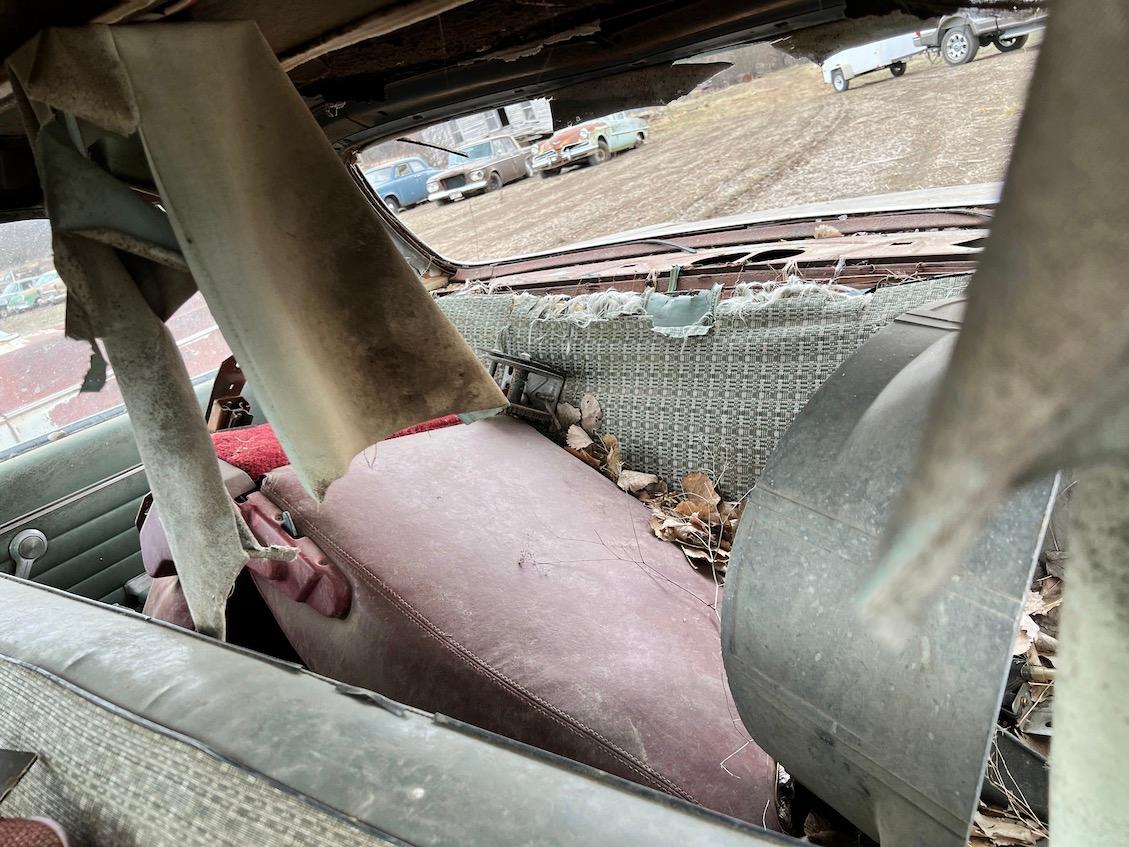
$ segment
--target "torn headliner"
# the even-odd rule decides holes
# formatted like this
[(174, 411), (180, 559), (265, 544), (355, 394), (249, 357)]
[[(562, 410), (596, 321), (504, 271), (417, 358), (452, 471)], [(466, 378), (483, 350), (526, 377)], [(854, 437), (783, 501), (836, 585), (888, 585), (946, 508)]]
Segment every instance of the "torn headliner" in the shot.
[[(572, 2), (533, 2), (529, 0), (332, 0), (313, 4), (300, 0), (27, 0), (0, 0), (0, 50), (5, 56), (45, 26), (101, 22), (254, 20), (329, 138), (341, 153), (383, 137), (453, 116), (553, 92), (617, 73), (662, 65), (715, 49), (794, 34), (791, 51), (817, 57), (827, 41), (809, 28), (817, 25), (897, 11), (924, 18), (955, 9), (961, 0), (713, 0), (576, 0)], [(0, 73), (0, 220), (42, 216), (41, 196), (7, 82)], [(906, 27), (905, 17), (885, 25), (876, 17), (836, 33), (836, 38), (872, 39)], [(607, 110), (623, 108), (619, 97)]]

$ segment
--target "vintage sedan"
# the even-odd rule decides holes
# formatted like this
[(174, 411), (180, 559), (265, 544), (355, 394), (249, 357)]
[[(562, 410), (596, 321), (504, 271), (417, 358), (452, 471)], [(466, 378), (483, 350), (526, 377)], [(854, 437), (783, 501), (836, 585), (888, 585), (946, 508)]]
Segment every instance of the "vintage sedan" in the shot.
[(506, 184), (529, 176), (532, 172), (527, 148), (522, 148), (511, 136), (502, 136), (466, 145), (450, 153), (447, 170), (440, 172), (427, 182), (428, 200), (443, 202), (450, 202), (474, 195), (498, 190)]
[(0, 318), (9, 314), (28, 310), (37, 306), (60, 302), (65, 298), (65, 288), (58, 274), (53, 271), (36, 276), (15, 280), (0, 289)]
[(441, 170), (430, 165), (418, 157), (412, 157), (378, 166), (364, 171), (364, 176), (388, 209), (394, 214), (405, 208), (427, 201), (427, 181)]
[(558, 130), (553, 136), (538, 145), (533, 157), (533, 169), (545, 178), (558, 174), (563, 168), (573, 165), (595, 165), (606, 161), (612, 154), (641, 146), (648, 138), (649, 126), (647, 121), (624, 112), (620, 112)]

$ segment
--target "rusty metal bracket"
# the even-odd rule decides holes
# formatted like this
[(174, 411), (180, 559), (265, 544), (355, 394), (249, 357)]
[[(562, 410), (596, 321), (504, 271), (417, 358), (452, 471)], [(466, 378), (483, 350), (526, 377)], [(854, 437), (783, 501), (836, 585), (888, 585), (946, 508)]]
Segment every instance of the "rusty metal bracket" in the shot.
[(206, 419), (209, 432), (249, 425), (253, 422), (250, 403), (241, 395), (246, 383), (246, 379), (234, 356), (230, 356), (222, 363), (216, 376), (207, 406)]
[(565, 375), (533, 361), (527, 356), (511, 356), (494, 350), (479, 350), (486, 360), (489, 372), (508, 399), (507, 413), (541, 424), (559, 428), (556, 411), (565, 383)]

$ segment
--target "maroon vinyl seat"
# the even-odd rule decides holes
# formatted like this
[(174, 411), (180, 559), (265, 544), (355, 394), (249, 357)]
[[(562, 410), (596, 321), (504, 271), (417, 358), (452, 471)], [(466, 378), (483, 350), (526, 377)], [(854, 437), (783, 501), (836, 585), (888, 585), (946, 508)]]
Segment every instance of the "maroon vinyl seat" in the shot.
[(732, 704), (722, 666), (714, 580), (692, 569), (678, 549), (651, 536), (646, 507), (532, 429), (514, 419), (500, 418), (380, 443), (356, 460), (346, 475), (332, 485), (321, 506), (306, 495), (289, 467), (271, 473), (248, 502), (258, 511), (256, 533), (263, 537), (264, 520), (280, 523), (285, 510), (308, 545), (319, 547), (341, 584), (322, 579), (317, 591), (336, 585), (333, 597), (315, 602), (260, 569), (253, 578), (301, 660), (317, 672), (539, 747), (748, 821), (774, 823), (775, 763), (749, 739)]

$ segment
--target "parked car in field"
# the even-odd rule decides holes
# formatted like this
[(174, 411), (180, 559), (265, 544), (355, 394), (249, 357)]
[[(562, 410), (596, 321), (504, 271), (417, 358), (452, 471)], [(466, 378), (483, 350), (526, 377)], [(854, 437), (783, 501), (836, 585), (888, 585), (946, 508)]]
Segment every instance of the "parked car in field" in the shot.
[(917, 45), (914, 34), (910, 33), (877, 41), (840, 51), (828, 57), (822, 64), (823, 78), (839, 93), (846, 91), (852, 78), (887, 68), (894, 77), (901, 77), (907, 69), (906, 59), (926, 51), (925, 47)]
[(428, 200), (447, 202), (482, 193), (498, 190), (508, 183), (527, 177), (532, 174), (528, 148), (522, 148), (512, 136), (502, 136), (465, 145), (450, 154), (447, 169), (432, 176), (427, 182)]
[(35, 277), (29, 277), (12, 281), (0, 289), (0, 317), (5, 317), (10, 314), (27, 310), (34, 307), (62, 301), (65, 297), (65, 288), (58, 274), (52, 271)]
[(533, 157), (533, 169), (546, 178), (557, 174), (565, 167), (572, 165), (593, 165), (602, 163), (614, 153), (641, 146), (650, 134), (648, 121), (622, 112), (613, 114), (561, 129), (536, 147)]
[(935, 28), (917, 32), (913, 43), (919, 47), (938, 49), (946, 63), (953, 66), (971, 62), (980, 48), (993, 44), (1003, 53), (1024, 47), (1030, 34), (1046, 27), (1047, 13), (1039, 9), (1013, 11), (965, 8), (954, 14), (942, 17)]
[(421, 158), (409, 158), (378, 166), (365, 171), (363, 175), (390, 211), (394, 213), (427, 200), (427, 182), (431, 177), (440, 172), (440, 169), (429, 165)]

